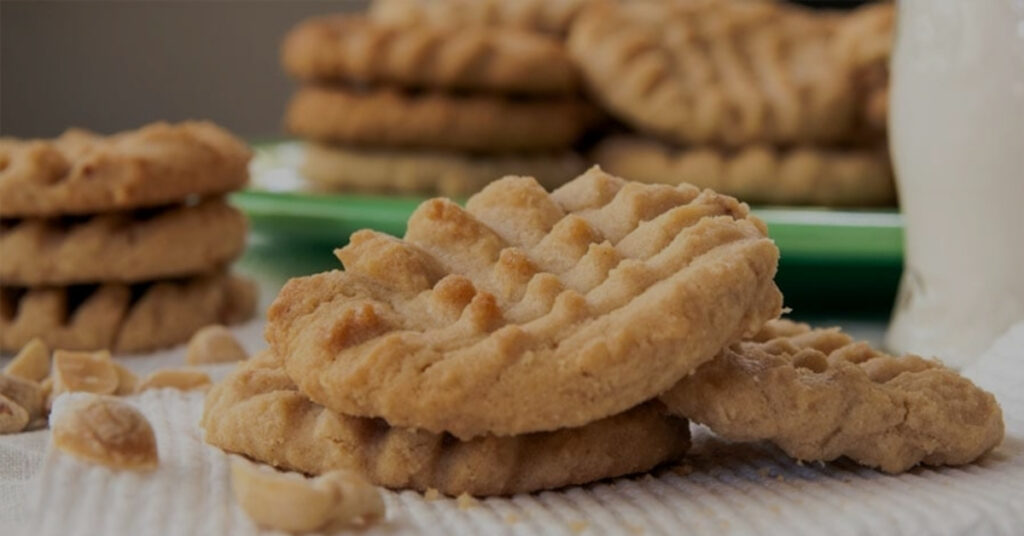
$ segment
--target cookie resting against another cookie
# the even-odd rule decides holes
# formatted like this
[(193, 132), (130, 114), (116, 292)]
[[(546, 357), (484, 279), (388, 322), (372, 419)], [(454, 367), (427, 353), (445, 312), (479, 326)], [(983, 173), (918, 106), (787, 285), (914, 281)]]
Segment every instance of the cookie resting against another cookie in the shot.
[(855, 341), (837, 329), (812, 329), (806, 325), (782, 320), (769, 322), (757, 336), (730, 347), (683, 380), (660, 398), (675, 413), (711, 427), (712, 431), (728, 439), (740, 441), (770, 440), (796, 459), (829, 461), (845, 456), (861, 464), (894, 474), (918, 465), (960, 465), (974, 461), (1000, 443), (1004, 433), (1002, 413), (994, 397), (939, 362), (914, 356), (892, 357)]
[(282, 64), (294, 78), (313, 83), (350, 83), (362, 85), (391, 85), (414, 89), (496, 92), (504, 94), (545, 95), (573, 94), (577, 88), (576, 73), (563, 47), (555, 39), (529, 32), (505, 28), (459, 27), (436, 25), (402, 26), (378, 23), (357, 15), (332, 15), (308, 20), (291, 30), (282, 45)]
[(347, 415), (385, 418), (392, 426), (408, 426), (468, 439), (487, 434), (503, 436), (576, 427), (622, 412), (664, 392), (727, 345), (754, 331), (781, 311), (781, 296), (773, 281), (779, 253), (760, 221), (735, 199), (688, 186), (648, 185), (626, 181), (594, 168), (550, 194), (528, 177), (507, 177), (494, 182), (461, 207), (443, 198), (426, 201), (412, 214), (404, 240), (371, 231), (356, 232), (347, 246), (336, 253), (346, 269), (293, 279), (283, 289), (269, 310), (267, 339), (302, 392), (321, 405)]
[(389, 427), (384, 420), (346, 416), (323, 408), (300, 393), (283, 369), (283, 360), (268, 351), (242, 364), (208, 393), (201, 423), (209, 444), (285, 469), (317, 474), (336, 469), (354, 470), (375, 484), (397, 489), (434, 490), (453, 496), (465, 493), (476, 496), (507, 495), (564, 487), (645, 471), (683, 456), (689, 446), (688, 421), (667, 415), (659, 402), (650, 402), (619, 414), (576, 428), (507, 437), (484, 436), (468, 441), (412, 428)]
[(246, 145), (223, 129), (209, 122), (190, 121), (176, 124), (154, 123), (136, 130), (105, 136), (78, 129), (72, 129), (52, 140), (25, 140), (0, 137), (0, 218), (12, 218), (85, 214), (177, 203), (190, 196), (205, 196), (221, 194), (240, 188), (247, 182), (250, 153)]

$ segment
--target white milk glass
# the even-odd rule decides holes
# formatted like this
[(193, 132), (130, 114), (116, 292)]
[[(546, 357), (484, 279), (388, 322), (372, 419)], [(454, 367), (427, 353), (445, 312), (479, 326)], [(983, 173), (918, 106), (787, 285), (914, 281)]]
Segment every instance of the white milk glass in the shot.
[(890, 350), (941, 357), (948, 365), (963, 367), (986, 350), (993, 340), (1017, 322), (1024, 321), (1024, 0), (899, 0), (895, 49), (893, 54), (890, 111), (890, 140), (906, 227), (905, 270), (887, 339)]

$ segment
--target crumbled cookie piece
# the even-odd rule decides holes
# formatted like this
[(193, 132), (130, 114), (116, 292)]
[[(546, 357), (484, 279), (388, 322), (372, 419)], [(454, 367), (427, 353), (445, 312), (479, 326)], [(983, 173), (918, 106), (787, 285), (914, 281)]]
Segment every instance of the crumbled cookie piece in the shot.
[(433, 487), (427, 489), (424, 493), (424, 499), (427, 501), (435, 501), (441, 498), (440, 491)]
[(583, 532), (589, 527), (589, 523), (585, 521), (581, 520), (574, 520), (569, 523), (569, 528), (573, 533), (578, 534)]
[(114, 393), (117, 389), (119, 382), (118, 373), (111, 358), (109, 351), (83, 352), (56, 350), (54, 354), (53, 367), (53, 397), (66, 392), (85, 392), (105, 395)]
[(672, 412), (704, 424), (723, 437), (736, 441), (770, 440), (799, 461), (828, 461), (845, 456), (859, 463), (891, 473), (903, 472), (920, 463), (931, 465), (962, 465), (973, 461), (999, 444), (1005, 434), (1001, 410), (994, 397), (941, 363), (911, 355), (896, 357), (879, 352), (865, 343), (857, 343), (837, 329), (811, 329), (808, 325), (782, 320), (769, 322), (756, 337), (729, 347), (660, 398)]
[(68, 402), (52, 424), (54, 445), (61, 450), (87, 462), (105, 465), (111, 468), (143, 471), (155, 469), (158, 463), (158, 455), (155, 434), (149, 422), (142, 413), (132, 406), (113, 397), (92, 395), (81, 395)]
[(230, 330), (222, 325), (209, 325), (196, 332), (189, 341), (186, 356), (186, 364), (193, 365), (224, 363), (244, 360), (248, 358), (247, 352)]
[(136, 388), (136, 393), (151, 389), (168, 388), (186, 391), (191, 390), (208, 388), (212, 383), (210, 376), (205, 372), (197, 369), (185, 368), (163, 369), (155, 371), (141, 381)]
[(24, 409), (28, 414), (29, 419), (31, 420), (41, 415), (44, 402), (42, 391), (39, 384), (35, 382), (22, 379), (18, 377), (0, 374), (0, 394), (6, 397)]
[(129, 369), (120, 363), (114, 362), (114, 367), (118, 377), (118, 384), (114, 394), (120, 396), (124, 396), (133, 394), (137, 391), (137, 387), (139, 380), (137, 375)]
[(29, 424), (30, 420), (28, 412), (21, 406), (6, 396), (0, 393), (0, 434), (20, 433)]
[(292, 532), (307, 532), (334, 526), (368, 524), (385, 517), (385, 505), (379, 491), (355, 473), (340, 470), (332, 471), (311, 479), (295, 473), (281, 473), (268, 466), (261, 466), (236, 457), (231, 464), (231, 477), (235, 498), (246, 513), (262, 527)]
[(42, 382), (50, 373), (50, 351), (46, 344), (39, 338), (34, 338), (26, 344), (3, 370), (4, 374), (35, 382)]

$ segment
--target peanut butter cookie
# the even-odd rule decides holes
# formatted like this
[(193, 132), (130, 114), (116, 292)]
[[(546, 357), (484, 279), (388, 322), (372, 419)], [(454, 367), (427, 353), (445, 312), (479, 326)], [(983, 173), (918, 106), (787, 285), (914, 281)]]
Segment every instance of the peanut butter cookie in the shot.
[(342, 414), (385, 418), (392, 426), (408, 426), (467, 439), (486, 434), (513, 435), (579, 426), (623, 412), (665, 391), (727, 345), (753, 332), (781, 311), (781, 296), (773, 281), (779, 252), (765, 234), (765, 225), (734, 199), (687, 185), (676, 187), (628, 182), (594, 168), (550, 194), (529, 177), (505, 177), (469, 199), (465, 209), (444, 198), (424, 202), (410, 218), (404, 240), (369, 231), (355, 232), (348, 246), (335, 252), (347, 269), (292, 279), (269, 309), (268, 342), (285, 360), (288, 373), (312, 400)]
[(105, 136), (77, 129), (69, 130), (57, 138), (49, 140), (0, 139), (0, 218), (85, 214), (159, 205), (178, 202), (192, 195), (215, 195), (236, 189), (247, 183), (250, 152), (245, 144), (220, 127), (208, 122), (186, 122), (177, 124), (155, 123), (136, 130)]
[(286, 36), (282, 51), (282, 61), (287, 72), (303, 81), (332, 83), (343, 82), (373, 85), (394, 85), (409, 88), (525, 94), (570, 94), (576, 90), (576, 73), (563, 47), (553, 38), (514, 29), (425, 25), (399, 26), (377, 23), (356, 15), (335, 15), (312, 19), (299, 25)]
[(689, 447), (688, 421), (667, 416), (659, 403), (653, 402), (577, 428), (507, 437), (485, 436), (466, 441), (413, 428), (390, 427), (380, 419), (351, 417), (332, 412), (313, 402), (295, 388), (276, 356), (269, 351), (244, 363), (208, 393), (202, 422), (207, 443), (283, 468), (316, 475), (337, 469), (353, 470), (377, 485), (400, 489), (437, 490), (449, 495), (509, 495), (567, 486), (644, 471), (682, 456)]
[(488, 153), (534, 151), (555, 151), (567, 149), (578, 139), (593, 116), (592, 110), (577, 100), (570, 98), (519, 101), (489, 95), (407, 94), (388, 89), (380, 89), (363, 92), (352, 89), (307, 87), (298, 91), (287, 109), (286, 124), (294, 134), (322, 142), (385, 147), (433, 149)]
[(761, 144), (742, 147), (734, 151), (704, 147), (680, 149), (652, 140), (637, 137), (619, 136), (603, 139), (591, 153), (592, 160), (612, 173), (643, 182), (677, 184), (684, 182), (738, 197), (752, 203), (779, 204), (809, 204), (833, 206), (886, 206), (896, 204), (896, 194), (888, 152), (883, 149), (830, 149), (803, 147), (780, 149)]
[(0, 281), (9, 286), (65, 285), (104, 282), (132, 282), (184, 276), (212, 271), (227, 264), (241, 254), (245, 245), (247, 225), (244, 215), (218, 198), (211, 198), (200, 203), (132, 211), (113, 212), (70, 218), (31, 218), (0, 223)]
[(1004, 429), (1001, 411), (994, 397), (938, 362), (914, 356), (893, 357), (856, 342), (836, 329), (816, 329), (786, 321), (769, 322), (757, 336), (728, 348), (660, 398), (673, 412), (709, 426), (715, 433), (737, 441), (770, 440), (796, 459), (829, 461), (845, 456), (859, 463), (891, 473), (902, 472), (920, 463), (928, 465), (959, 465), (972, 462), (1002, 441)]
[(186, 342), (192, 334), (205, 325), (220, 323), (238, 323), (251, 317), (256, 308), (256, 290), (251, 282), (237, 276), (218, 273), (179, 280), (169, 280), (131, 285), (112, 283), (64, 287), (0, 287), (0, 349), (13, 351), (37, 337), (51, 347), (69, 350), (86, 350), (109, 349), (121, 353), (142, 352)]

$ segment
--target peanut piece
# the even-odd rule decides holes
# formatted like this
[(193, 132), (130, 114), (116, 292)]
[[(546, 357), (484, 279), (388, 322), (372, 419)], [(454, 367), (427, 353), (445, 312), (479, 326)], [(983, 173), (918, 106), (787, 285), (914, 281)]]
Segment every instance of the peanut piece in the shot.
[(52, 407), (52, 404), (55, 397), (53, 390), (53, 377), (49, 376), (43, 380), (40, 384), (41, 397), (42, 397), (45, 412), (48, 413)]
[(0, 374), (0, 394), (11, 400), (11, 401), (24, 409), (28, 414), (30, 420), (34, 419), (42, 414), (44, 401), (41, 388), (37, 383), (12, 376), (4, 374)]
[(232, 485), (236, 499), (246, 513), (260, 525), (269, 528), (292, 532), (306, 532), (337, 525), (368, 524), (384, 516), (385, 506), (378, 490), (355, 473), (340, 470), (332, 471), (310, 480), (296, 473), (282, 473), (266, 466), (259, 466), (240, 458), (234, 458), (231, 464)]
[(53, 374), (54, 379), (53, 392), (54, 396), (67, 392), (87, 392), (97, 394), (111, 394), (116, 391), (119, 381), (116, 369), (108, 351), (90, 352), (76, 352), (61, 350), (54, 351)]
[(50, 350), (40, 338), (34, 338), (22, 348), (19, 352), (3, 370), (4, 374), (35, 382), (40, 382), (50, 374)]
[(153, 470), (159, 463), (155, 435), (149, 422), (136, 408), (113, 397), (88, 394), (67, 403), (53, 424), (53, 443), (57, 448), (86, 462), (101, 464), (116, 469), (127, 469), (141, 471)]
[(248, 354), (231, 332), (222, 325), (210, 325), (201, 329), (193, 335), (188, 344), (186, 358), (187, 364), (192, 365), (223, 363), (241, 361), (248, 358)]
[(118, 377), (118, 384), (114, 394), (120, 396), (135, 394), (139, 380), (137, 375), (133, 373), (130, 369), (120, 364), (115, 362), (114, 367)]
[(0, 394), (0, 434), (18, 433), (25, 429), (30, 420), (28, 412), (22, 407), (6, 396)]
[(137, 387), (136, 392), (142, 392), (149, 389), (164, 388), (171, 388), (181, 390), (185, 390), (200, 389), (209, 387), (212, 383), (211, 379), (207, 373), (199, 370), (186, 368), (180, 368), (178, 369), (162, 369), (154, 372), (141, 381)]

